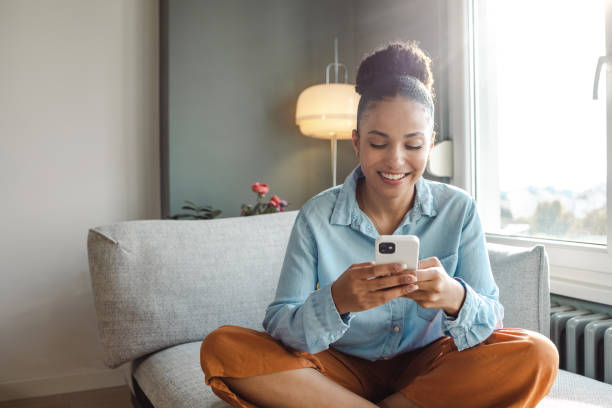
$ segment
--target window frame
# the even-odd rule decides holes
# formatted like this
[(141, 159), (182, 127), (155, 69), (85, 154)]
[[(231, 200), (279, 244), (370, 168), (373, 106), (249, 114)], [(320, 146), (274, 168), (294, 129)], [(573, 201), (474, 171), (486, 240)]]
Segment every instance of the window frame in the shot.
[[(487, 242), (526, 247), (543, 244), (549, 257), (551, 293), (612, 305), (612, 176), (612, 72), (612, 63), (602, 68), (602, 75), (606, 74), (607, 158), (606, 202), (607, 210), (607, 245), (585, 244), (533, 238), (517, 237), (486, 233)], [(475, 122), (476, 102), (475, 78), (478, 73), (475, 63), (475, 52), (473, 48), (475, 31), (475, 13), (474, 0), (458, 0), (447, 3), (448, 51), (448, 133), (454, 144), (452, 184), (462, 188), (478, 200), (476, 193), (477, 157), (477, 138)], [(612, 55), (612, 6), (607, 2), (608, 8), (606, 12), (606, 55)]]

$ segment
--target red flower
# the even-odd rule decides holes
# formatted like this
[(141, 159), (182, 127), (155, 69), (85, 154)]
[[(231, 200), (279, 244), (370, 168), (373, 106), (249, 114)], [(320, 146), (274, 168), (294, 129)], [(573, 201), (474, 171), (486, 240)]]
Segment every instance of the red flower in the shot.
[(282, 201), (278, 196), (274, 195), (270, 200), (269, 204), (270, 204), (273, 206), (278, 208), (281, 204)]
[(269, 190), (269, 186), (266, 184), (257, 182), (251, 185), (252, 190), (261, 196), (265, 196), (267, 194)]

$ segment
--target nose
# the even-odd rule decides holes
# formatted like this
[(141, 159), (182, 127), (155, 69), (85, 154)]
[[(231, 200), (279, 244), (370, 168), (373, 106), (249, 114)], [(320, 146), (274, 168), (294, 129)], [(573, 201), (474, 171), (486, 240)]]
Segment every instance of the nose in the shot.
[(386, 160), (390, 166), (394, 169), (400, 169), (403, 165), (405, 161), (405, 154), (402, 148), (402, 144), (395, 144), (391, 146), (390, 145), (391, 149), (387, 149), (387, 155)]

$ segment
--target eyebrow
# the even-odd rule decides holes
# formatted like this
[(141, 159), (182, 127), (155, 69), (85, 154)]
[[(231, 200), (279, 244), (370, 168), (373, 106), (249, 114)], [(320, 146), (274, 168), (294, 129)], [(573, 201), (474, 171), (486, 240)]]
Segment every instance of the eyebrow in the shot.
[[(417, 131), (418, 132), (414, 132), (404, 135), (404, 138), (408, 138), (418, 136), (425, 136), (423, 132)], [(389, 135), (383, 132), (376, 130), (372, 130), (367, 133), (369, 134), (374, 134), (379, 135), (384, 137), (389, 138)]]

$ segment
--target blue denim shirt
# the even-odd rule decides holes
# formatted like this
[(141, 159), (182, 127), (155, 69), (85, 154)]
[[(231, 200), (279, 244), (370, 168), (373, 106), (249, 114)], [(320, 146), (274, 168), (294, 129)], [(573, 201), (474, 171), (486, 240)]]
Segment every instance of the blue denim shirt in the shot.
[(498, 299), (498, 288), (493, 278), (485, 245), (485, 239), (474, 201), (462, 190), (445, 184), (419, 179), (416, 185), (415, 202), (393, 234), (398, 235), (413, 234), (420, 238), (419, 259), (435, 256), (439, 258), (448, 274), (461, 282), (466, 288), (465, 300), (456, 319), (446, 315), (443, 310), (423, 308), (411, 299), (401, 297), (374, 308), (340, 316), (336, 308), (331, 293), (331, 284), (352, 264), (374, 261), (374, 243), (378, 233), (370, 220), (360, 209), (356, 200), (357, 179), (364, 176), (358, 165), (346, 179), (344, 184), (321, 192), (304, 204), (297, 216), (289, 240), (274, 301), (267, 308), (263, 326), (267, 333), (293, 349), (316, 353), (332, 347), (345, 353), (373, 361), (394, 356), (429, 344), (444, 335), (451, 336), (460, 351), (478, 344), (491, 335), (494, 329), (502, 327), (503, 308)]

